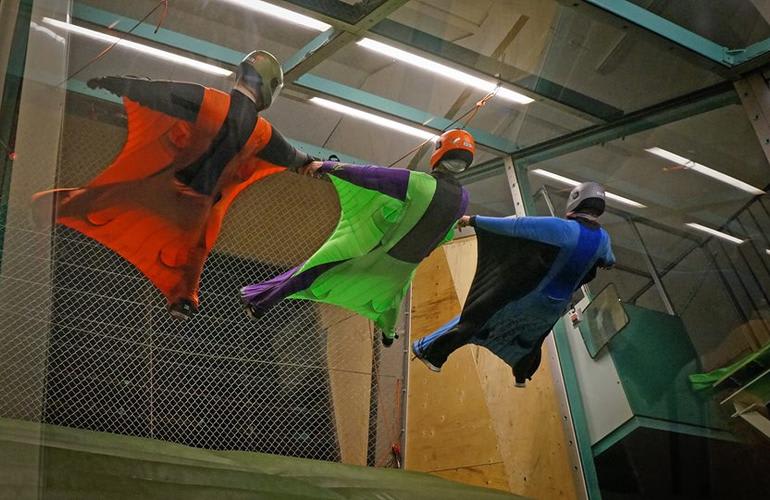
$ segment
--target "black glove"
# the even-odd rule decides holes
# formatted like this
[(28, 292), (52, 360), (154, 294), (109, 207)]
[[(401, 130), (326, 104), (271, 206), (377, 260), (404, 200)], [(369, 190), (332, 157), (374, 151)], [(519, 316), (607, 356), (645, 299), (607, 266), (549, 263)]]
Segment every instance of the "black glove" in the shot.
[(87, 81), (87, 86), (92, 89), (104, 88), (104, 82), (106, 79), (106, 77), (95, 77), (97, 78), (92, 78)]
[(385, 332), (382, 332), (381, 339), (382, 343), (384, 347), (389, 347), (393, 344), (394, 340), (398, 338), (398, 335), (396, 334), (392, 337), (390, 337), (386, 336)]
[(87, 81), (87, 86), (92, 89), (96, 89), (99, 88), (104, 89), (120, 97), (126, 95), (132, 82), (137, 80), (146, 81), (152, 81), (146, 77), (139, 77), (131, 75), (127, 75), (125, 76), (111, 76), (92, 78)]

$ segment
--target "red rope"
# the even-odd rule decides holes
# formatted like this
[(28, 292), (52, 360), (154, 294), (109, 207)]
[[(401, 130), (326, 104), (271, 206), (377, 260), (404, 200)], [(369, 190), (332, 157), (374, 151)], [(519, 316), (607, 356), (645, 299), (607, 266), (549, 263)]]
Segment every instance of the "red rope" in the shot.
[[(443, 129), (442, 133), (448, 130), (465, 118), (470, 115), (468, 119), (459, 128), (463, 129), (467, 128), (476, 115), (479, 109), (487, 104), (497, 93), (499, 87), (499, 83), (495, 89), (491, 91), (478, 101), (469, 109), (459, 117), (454, 120)], [(388, 165), (388, 167), (392, 167), (410, 155), (416, 152), (433, 139), (427, 139), (414, 148), (410, 150), (398, 159)]]
[(160, 0), (158, 4), (152, 9), (131, 28), (114, 42), (104, 49), (102, 51), (64, 79), (56, 86), (59, 86), (65, 83), (105, 56), (116, 46), (122, 41), (123, 41), (138, 27), (162, 6), (164, 7), (159, 19), (155, 32), (157, 33), (165, 19), (168, 11), (168, 0)]

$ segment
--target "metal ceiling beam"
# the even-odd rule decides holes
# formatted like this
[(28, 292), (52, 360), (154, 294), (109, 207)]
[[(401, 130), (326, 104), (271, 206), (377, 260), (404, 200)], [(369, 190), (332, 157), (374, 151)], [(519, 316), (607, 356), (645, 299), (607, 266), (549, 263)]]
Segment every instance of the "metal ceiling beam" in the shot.
[(352, 42), (356, 37), (349, 32), (341, 32), (335, 28), (330, 28), (320, 34), (282, 63), (284, 74), (284, 81), (290, 83), (309, 71), (342, 48)]
[(352, 25), (337, 25), (322, 33), (286, 60), (283, 65), (285, 82), (290, 83), (309, 71), (344, 47), (355, 41), (372, 26), (378, 23), (407, 2), (409, 0), (386, 0), (357, 22)]
[[(723, 46), (628, 0), (583, 0), (580, 2), (609, 13), (616, 17), (676, 44), (681, 47), (729, 70), (728, 74), (734, 75), (755, 68), (760, 64), (770, 61), (770, 39), (766, 39), (743, 48), (732, 48)], [(573, 7), (577, 6), (574, 0), (558, 0), (563, 4)]]
[(627, 21), (665, 38), (698, 54), (712, 61), (728, 67), (731, 66), (728, 48), (722, 46), (656, 14), (627, 0), (583, 0), (584, 3), (597, 7)]

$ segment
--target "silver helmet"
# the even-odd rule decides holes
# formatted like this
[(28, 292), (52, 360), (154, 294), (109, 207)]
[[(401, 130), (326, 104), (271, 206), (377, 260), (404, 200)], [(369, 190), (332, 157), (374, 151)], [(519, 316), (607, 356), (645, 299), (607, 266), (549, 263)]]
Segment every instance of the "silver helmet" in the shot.
[(575, 187), (570, 193), (567, 202), (565, 212), (568, 214), (578, 212), (585, 212), (598, 217), (604, 212), (605, 206), (605, 191), (603, 186), (595, 182), (584, 182)]
[(238, 79), (261, 100), (261, 109), (265, 109), (269, 107), (275, 99), (281, 90), (284, 84), (283, 71), (281, 65), (275, 57), (268, 52), (260, 50), (256, 50), (247, 55), (242, 61), (239, 66)]

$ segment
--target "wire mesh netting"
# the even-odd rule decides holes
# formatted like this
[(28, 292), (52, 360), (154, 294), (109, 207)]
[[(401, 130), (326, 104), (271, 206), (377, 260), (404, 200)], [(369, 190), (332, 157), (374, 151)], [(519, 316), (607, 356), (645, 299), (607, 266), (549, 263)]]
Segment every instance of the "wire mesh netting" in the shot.
[[(2, 324), (0, 362), (0, 416), (165, 440), (212, 449), (245, 450), (378, 466), (391, 464), (391, 445), (401, 442), (404, 334), (391, 349), (383, 349), (370, 321), (333, 306), (303, 301), (283, 301), (257, 322), (244, 316), (237, 296), (240, 286), (270, 278), (305, 260), (329, 235), (338, 218), (338, 204), (331, 184), (282, 172), (256, 184), (239, 196), (227, 217), (221, 236), (205, 266), (200, 291), (201, 311), (186, 323), (169, 318), (164, 298), (136, 268), (102, 245), (64, 226), (40, 231), (27, 221), (25, 201), (40, 185), (2, 200), (9, 211), (3, 235), (0, 313)], [(56, 185), (63, 187), (83, 185), (112, 160), (126, 135), (122, 108), (71, 95), (67, 102)]]

